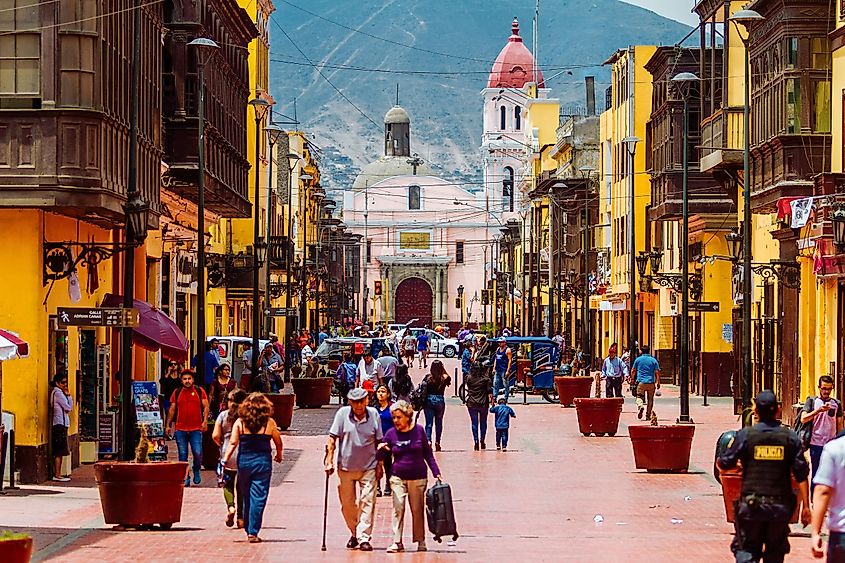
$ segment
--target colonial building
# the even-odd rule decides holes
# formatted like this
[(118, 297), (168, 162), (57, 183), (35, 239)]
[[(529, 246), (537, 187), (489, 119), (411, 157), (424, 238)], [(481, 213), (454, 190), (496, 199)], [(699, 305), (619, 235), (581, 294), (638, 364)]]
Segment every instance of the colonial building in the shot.
[(482, 322), (481, 292), (489, 275), (485, 267), (483, 247), (488, 243), (491, 226), (484, 199), (435, 175), (434, 171), (411, 151), (411, 120), (403, 108), (396, 105), (385, 114), (384, 155), (365, 167), (344, 199), (343, 220), (353, 233), (362, 237), (360, 310), (363, 320), (379, 323), (412, 321), (419, 326), (462, 322)]

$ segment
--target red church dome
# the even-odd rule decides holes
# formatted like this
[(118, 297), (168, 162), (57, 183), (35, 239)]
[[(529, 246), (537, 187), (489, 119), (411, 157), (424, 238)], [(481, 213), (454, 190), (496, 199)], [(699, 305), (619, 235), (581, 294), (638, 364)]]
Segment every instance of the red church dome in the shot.
[[(499, 54), (493, 65), (488, 81), (487, 88), (522, 88), (526, 83), (534, 80), (533, 76), (535, 60), (532, 54), (524, 44), (519, 34), (519, 21), (515, 17), (512, 23), (512, 34), (509, 38), (508, 42)], [(545, 88), (542, 72), (538, 67), (538, 87)]]

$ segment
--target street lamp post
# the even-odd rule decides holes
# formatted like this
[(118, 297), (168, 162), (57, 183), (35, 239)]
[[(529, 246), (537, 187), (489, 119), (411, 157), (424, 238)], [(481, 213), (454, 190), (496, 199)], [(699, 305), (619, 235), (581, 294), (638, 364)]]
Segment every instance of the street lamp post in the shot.
[(632, 366), (637, 354), (637, 328), (636, 301), (637, 297), (636, 286), (636, 216), (635, 193), (635, 162), (636, 144), (642, 140), (635, 136), (629, 136), (621, 141), (626, 147), (628, 154), (629, 210), (628, 209), (629, 223), (629, 321), (629, 361)]
[(463, 297), (464, 289), (463, 285), (459, 285), (457, 288), (459, 311), (460, 324), (463, 328), (464, 322), (464, 318)]
[(206, 283), (205, 224), (204, 220), (205, 198), (205, 124), (204, 113), (205, 101), (204, 70), (205, 66), (219, 49), (218, 44), (211, 39), (199, 37), (186, 44), (196, 49), (198, 73), (197, 93), (198, 103), (197, 111), (198, 117), (198, 167), (197, 190), (197, 294), (196, 342), (197, 358), (197, 378), (205, 378), (206, 302)]
[[(271, 195), (273, 191), (271, 184), (273, 177), (274, 153), (274, 147), (283, 131), (279, 126), (272, 122), (263, 129), (268, 136), (269, 146), (268, 179), (268, 185), (266, 203), (266, 210), (265, 241), (270, 245), (272, 233)], [(269, 290), (271, 283), (271, 273), (270, 260), (267, 260), (265, 271), (265, 309), (269, 309), (271, 304)], [(271, 317), (266, 314), (265, 321), (265, 332), (269, 334), (271, 331)]]
[[(124, 288), (123, 305), (125, 309), (134, 307), (135, 245), (141, 244), (146, 237), (149, 209), (149, 204), (141, 199), (138, 185), (139, 97), (141, 57), (141, 17), (140, 0), (134, 0), (133, 29), (133, 48), (130, 102), (128, 170), (127, 179), (127, 203), (125, 207), (125, 241), (133, 246), (124, 251), (124, 269), (123, 276)], [(120, 452), (121, 458), (127, 461), (132, 459), (134, 454), (134, 430), (132, 381), (133, 355), (132, 327), (125, 327), (121, 329), (120, 406), (122, 437)]]
[(683, 99), (683, 145), (682, 206), (681, 235), (681, 264), (682, 268), (681, 283), (682, 304), (681, 315), (680, 360), (680, 412), (679, 423), (691, 423), (689, 408), (689, 298), (689, 267), (688, 244), (688, 174), (689, 162), (688, 147), (689, 127), (688, 123), (689, 115), (689, 102), (694, 85), (700, 80), (696, 75), (688, 72), (682, 72), (673, 77), (671, 81), (678, 89)]
[[(742, 391), (743, 425), (749, 417), (744, 415), (751, 406), (752, 387), (751, 372), (751, 313), (752, 275), (751, 262), (752, 255), (751, 244), (751, 234), (752, 228), (750, 198), (751, 183), (750, 178), (750, 88), (749, 55), (750, 27), (753, 23), (762, 21), (764, 17), (754, 10), (739, 10), (730, 16), (729, 20), (733, 22), (744, 45), (744, 118), (743, 187), (743, 235), (742, 304), (742, 343), (743, 365)], [(746, 30), (745, 38), (738, 30), (741, 24)]]
[(582, 314), (584, 318), (583, 335), (583, 351), (588, 362), (592, 365), (593, 361), (592, 354), (592, 327), (590, 321), (590, 306), (589, 302), (590, 292), (589, 274), (590, 270), (589, 254), (592, 246), (592, 236), (590, 220), (590, 202), (592, 194), (592, 175), (595, 170), (593, 167), (586, 166), (580, 168), (579, 171), (587, 176), (587, 181), (585, 187), (585, 217), (583, 239), (584, 283), (584, 300)]
[[(288, 211), (286, 219), (286, 231), (285, 266), (286, 275), (285, 282), (286, 286), (285, 293), (285, 309), (286, 307), (284, 345), (287, 352), (292, 335), (292, 324), (288, 314), (291, 308), (292, 302), (292, 274), (293, 246), (292, 237), (293, 215), (292, 195), (293, 173), (299, 163), (302, 159), (297, 153), (289, 152), (287, 156), (289, 173), (287, 190), (288, 189), (287, 197)], [(290, 381), (290, 363), (285, 357), (285, 381)]]
[[(252, 266), (253, 282), (252, 311), (252, 336), (251, 373), (257, 378), (259, 361), (259, 338), (262, 325), (261, 318), (263, 314), (260, 304), (260, 294), (259, 281), (260, 277), (259, 264), (259, 251), (260, 227), (259, 223), (260, 199), (259, 189), (260, 181), (260, 154), (261, 124), (270, 108), (270, 103), (266, 100), (257, 96), (248, 102), (253, 107), (255, 120), (254, 197), (253, 226), (253, 262)], [(266, 241), (262, 243), (266, 245)]]

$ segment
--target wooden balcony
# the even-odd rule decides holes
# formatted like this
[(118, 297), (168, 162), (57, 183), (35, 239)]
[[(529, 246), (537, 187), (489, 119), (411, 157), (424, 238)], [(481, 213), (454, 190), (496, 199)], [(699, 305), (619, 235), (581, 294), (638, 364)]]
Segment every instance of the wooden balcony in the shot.
[[(41, 208), (79, 218), (109, 228), (123, 225), (128, 173), (128, 127), (97, 111), (76, 109), (2, 110), (0, 120), (0, 207)], [(158, 215), (160, 211), (159, 184), (161, 155), (157, 148), (143, 141), (139, 143), (138, 180), (142, 198), (150, 204), (152, 212), (148, 228), (158, 228)]]
[(753, 148), (751, 154), (751, 205), (753, 213), (769, 213), (775, 211), (778, 199), (785, 197), (804, 197), (813, 195), (813, 177), (830, 166), (830, 134), (807, 134), (805, 135), (779, 135)]
[(701, 151), (700, 168), (702, 172), (715, 173), (722, 171), (735, 171), (743, 168), (743, 121), (744, 117), (742, 108), (724, 108), (718, 110), (701, 123)]
[[(706, 215), (730, 213), (734, 211), (734, 202), (725, 191), (722, 184), (716, 181), (711, 175), (700, 172), (698, 166), (690, 165), (688, 179), (688, 215)], [(650, 221), (679, 220), (682, 215), (683, 170), (681, 165), (675, 165), (671, 169), (657, 172), (653, 170), (651, 179), (652, 197), (651, 206), (648, 211)]]

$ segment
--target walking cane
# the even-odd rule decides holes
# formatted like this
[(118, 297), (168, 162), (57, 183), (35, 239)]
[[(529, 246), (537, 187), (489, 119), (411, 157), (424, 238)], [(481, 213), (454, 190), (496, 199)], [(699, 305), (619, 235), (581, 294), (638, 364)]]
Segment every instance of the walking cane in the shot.
[[(328, 497), (330, 474), (326, 471), (324, 502), (323, 524), (322, 531), (322, 542), (321, 551), (326, 551), (326, 535), (327, 517)], [(326, 455), (328, 455), (328, 446), (326, 446)]]

